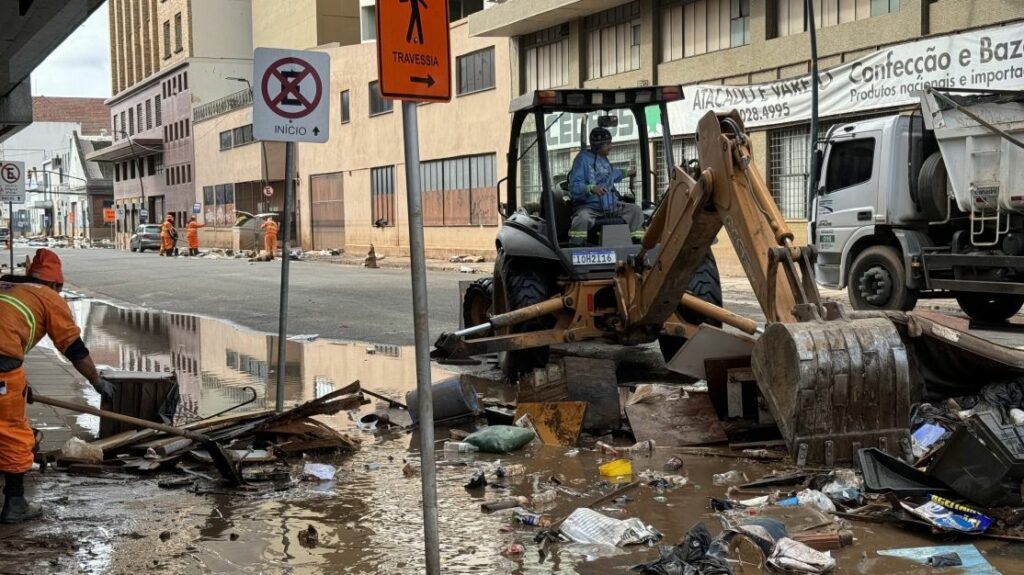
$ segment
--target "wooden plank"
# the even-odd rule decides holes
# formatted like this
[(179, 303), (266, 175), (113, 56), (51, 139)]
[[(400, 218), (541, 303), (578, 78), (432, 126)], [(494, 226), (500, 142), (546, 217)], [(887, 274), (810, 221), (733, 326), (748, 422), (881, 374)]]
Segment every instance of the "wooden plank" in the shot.
[(541, 441), (547, 445), (557, 445), (567, 447), (574, 446), (581, 431), (587, 408), (587, 402), (549, 402), (547, 403), (520, 403), (516, 409), (514, 420), (518, 420), (524, 415), (528, 415)]
[(654, 440), (657, 447), (675, 447), (701, 445), (726, 442), (728, 439), (707, 394), (691, 393), (689, 397), (649, 404), (643, 403), (627, 406), (625, 409), (637, 441)]

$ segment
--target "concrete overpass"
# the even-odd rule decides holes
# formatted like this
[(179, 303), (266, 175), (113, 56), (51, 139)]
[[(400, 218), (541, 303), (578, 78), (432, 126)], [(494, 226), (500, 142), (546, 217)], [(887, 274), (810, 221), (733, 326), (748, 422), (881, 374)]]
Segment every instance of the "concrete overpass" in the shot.
[(98, 8), (106, 0), (2, 0), (0, 4), (0, 141), (4, 140), (33, 121), (30, 75), (33, 70)]

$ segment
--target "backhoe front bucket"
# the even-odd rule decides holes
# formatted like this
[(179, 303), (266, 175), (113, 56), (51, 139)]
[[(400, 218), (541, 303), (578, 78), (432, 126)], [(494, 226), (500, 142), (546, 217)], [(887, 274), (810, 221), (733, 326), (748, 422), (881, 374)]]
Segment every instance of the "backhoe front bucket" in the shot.
[(924, 390), (918, 378), (911, 378), (908, 351), (895, 325), (889, 319), (879, 317), (867, 319), (842, 319), (770, 324), (753, 348), (752, 367), (760, 388), (796, 462), (801, 465), (829, 465), (852, 461), (860, 448), (876, 447), (899, 456), (909, 447), (909, 416), (912, 405), (922, 399)]

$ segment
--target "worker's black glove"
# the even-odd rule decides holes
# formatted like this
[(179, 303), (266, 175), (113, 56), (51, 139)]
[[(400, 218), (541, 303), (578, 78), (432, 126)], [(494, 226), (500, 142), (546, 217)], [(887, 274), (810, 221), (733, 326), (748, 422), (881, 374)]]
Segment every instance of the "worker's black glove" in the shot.
[(93, 385), (94, 389), (100, 394), (103, 400), (109, 401), (113, 400), (114, 389), (112, 383), (102, 377), (100, 377), (97, 382)]

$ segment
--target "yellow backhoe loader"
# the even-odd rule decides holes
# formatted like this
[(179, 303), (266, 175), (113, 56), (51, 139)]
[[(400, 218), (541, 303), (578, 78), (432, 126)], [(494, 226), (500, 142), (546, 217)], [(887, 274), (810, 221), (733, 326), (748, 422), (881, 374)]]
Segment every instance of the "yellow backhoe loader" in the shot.
[[(905, 314), (862, 313), (847, 316), (838, 304), (823, 303), (813, 278), (814, 247), (797, 245), (752, 157), (752, 147), (739, 114), (706, 114), (699, 122), (696, 141), (697, 163), (682, 170), (673, 159), (685, 144), (671, 137), (668, 104), (683, 97), (678, 85), (614, 90), (565, 90), (532, 92), (512, 101), (512, 134), (507, 160), (506, 194), (500, 208), (506, 219), (496, 238), (497, 255), (494, 276), (471, 286), (463, 303), (465, 329), (443, 334), (435, 344), (434, 358), (451, 362), (489, 353), (503, 353), (503, 365), (510, 377), (546, 363), (548, 345), (591, 340), (630, 345), (659, 341), (667, 360), (705, 323), (724, 323), (756, 337), (751, 367), (795, 457), (805, 463), (850, 461), (859, 447), (879, 447), (894, 452), (906, 445), (910, 406), (923, 398), (924, 382), (913, 368), (905, 340), (921, 333), (922, 318), (916, 323)], [(638, 176), (617, 184), (624, 200), (656, 205), (640, 244), (632, 243), (624, 221), (616, 217), (598, 218), (583, 246), (567, 237), (573, 208), (564, 181), (574, 154), (585, 147), (588, 127), (595, 124), (612, 131), (614, 146), (608, 158), (616, 167)], [(717, 270), (709, 248), (724, 226), (767, 320), (764, 326), (723, 309)], [(651, 154), (659, 159), (660, 170), (652, 169)], [(665, 189), (660, 198), (653, 198), (655, 188)]]

